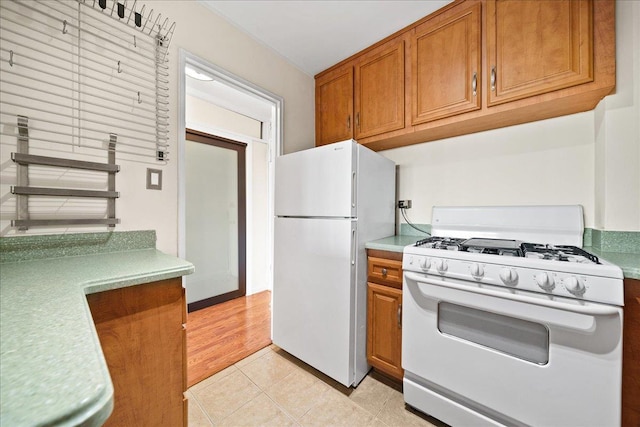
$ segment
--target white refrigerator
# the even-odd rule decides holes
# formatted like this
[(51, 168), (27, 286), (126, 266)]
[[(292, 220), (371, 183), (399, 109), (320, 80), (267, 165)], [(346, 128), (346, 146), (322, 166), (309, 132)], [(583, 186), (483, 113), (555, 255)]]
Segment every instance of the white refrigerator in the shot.
[(275, 233), (273, 301), (272, 310), (272, 341), (284, 350), (346, 386), (357, 386), (369, 370), (366, 355), (367, 260), (364, 245), (368, 241), (394, 235), (395, 203), (395, 166), (392, 161), (350, 140), (280, 156), (275, 163)]

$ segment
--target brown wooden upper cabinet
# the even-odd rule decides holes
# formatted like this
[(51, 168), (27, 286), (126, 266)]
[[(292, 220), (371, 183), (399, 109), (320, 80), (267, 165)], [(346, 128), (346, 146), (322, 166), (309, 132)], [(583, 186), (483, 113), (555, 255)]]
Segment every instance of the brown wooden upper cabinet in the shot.
[(450, 4), (316, 76), (316, 145), (352, 138), (374, 150), (383, 150), (591, 110), (615, 88), (615, 0), (456, 0)]
[(405, 124), (404, 105), (405, 98), (404, 39), (398, 38), (370, 51), (340, 67), (316, 78), (316, 145), (322, 145), (352, 138), (360, 139), (403, 128)]
[(404, 128), (405, 77), (404, 46), (404, 38), (396, 38), (366, 53), (357, 60), (355, 66), (355, 132), (355, 139), (363, 138)]
[(480, 92), (481, 84), (481, 3), (473, 2), (447, 11), (425, 22), (414, 29), (411, 41), (411, 72), (409, 79), (411, 83), (412, 121), (413, 125), (482, 108)]
[(488, 105), (494, 105), (593, 81), (593, 13), (591, 0), (492, 0), (487, 2), (487, 40)]
[(333, 71), (316, 80), (315, 100), (316, 106), (316, 145), (321, 145), (353, 138), (353, 66), (348, 66)]

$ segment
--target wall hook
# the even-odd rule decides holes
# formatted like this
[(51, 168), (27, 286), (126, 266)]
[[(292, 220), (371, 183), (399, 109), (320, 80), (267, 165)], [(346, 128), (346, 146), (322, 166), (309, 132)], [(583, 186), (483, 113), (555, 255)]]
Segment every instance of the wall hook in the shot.
[(62, 34), (67, 34), (67, 28), (66, 30), (67, 25), (67, 21), (65, 20), (63, 20), (63, 25)]
[(121, 61), (118, 61), (117, 66), (117, 71), (118, 73), (122, 73), (121, 65)]
[(135, 15), (135, 24), (138, 28), (142, 27), (142, 18), (144, 15), (146, 5), (143, 5), (141, 11), (139, 12), (135, 12), (134, 17)]
[(141, 96), (141, 92), (139, 90), (137, 93), (137, 100), (138, 104), (141, 104), (142, 102)]
[(13, 57), (14, 53), (13, 50), (10, 50), (9, 53), (10, 54), (9, 63), (9, 64), (12, 68), (14, 63), (13, 61)]

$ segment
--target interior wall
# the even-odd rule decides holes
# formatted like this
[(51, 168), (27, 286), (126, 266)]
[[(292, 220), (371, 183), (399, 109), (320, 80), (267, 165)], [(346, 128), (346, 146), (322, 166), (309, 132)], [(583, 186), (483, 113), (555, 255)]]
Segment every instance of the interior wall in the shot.
[(247, 295), (269, 289), (269, 282), (268, 277), (270, 273), (269, 268), (270, 262), (269, 257), (271, 253), (269, 246), (269, 209), (269, 179), (268, 158), (269, 148), (266, 143), (252, 142), (247, 149), (252, 151), (252, 187), (251, 202), (253, 215), (246, 220), (251, 222), (251, 253), (247, 255), (251, 260), (251, 272), (250, 285), (247, 289)]
[[(154, 17), (161, 13), (163, 18), (177, 23), (169, 50), (169, 163), (163, 164), (152, 160), (148, 162), (120, 161), (121, 169), (116, 178), (117, 188), (121, 195), (116, 204), (117, 216), (122, 219), (115, 231), (144, 230), (155, 229), (157, 237), (156, 247), (163, 252), (176, 255), (178, 251), (178, 205), (177, 169), (179, 77), (178, 51), (181, 47), (197, 56), (284, 98), (284, 146), (287, 153), (312, 146), (314, 142), (314, 79), (293, 66), (277, 53), (248, 36), (202, 5), (194, 1), (174, 1), (146, 0), (146, 10), (154, 9)], [(161, 169), (163, 174), (163, 187), (160, 191), (146, 189), (146, 168)], [(107, 231), (107, 227), (92, 227), (81, 230), (96, 232)], [(43, 229), (29, 230), (28, 234), (42, 234), (50, 231)], [(78, 232), (78, 229), (70, 228), (56, 232)], [(2, 163), (11, 162), (3, 156)]]
[(585, 209), (585, 227), (611, 230), (640, 231), (640, 24), (640, 2), (623, 0), (616, 3), (617, 83), (615, 93), (607, 97), (592, 111), (380, 152), (399, 164), (399, 199), (412, 199), (414, 205), (408, 213), (411, 222), (431, 224), (431, 208), (438, 205), (514, 205), (537, 204), (581, 204)]
[(596, 204), (595, 226), (599, 229), (616, 230), (640, 230), (640, 1), (617, 1), (616, 6), (616, 33), (617, 53), (616, 58), (617, 80), (615, 93), (607, 97), (598, 106), (595, 113), (596, 121), (596, 162), (595, 166), (596, 184), (595, 190)]
[[(154, 0), (145, 2), (147, 6), (176, 22), (176, 30), (172, 40), (169, 53), (171, 58), (170, 71), (170, 137), (177, 151), (178, 105), (177, 106), (179, 78), (178, 49), (182, 48), (204, 60), (224, 69), (265, 89), (284, 98), (284, 128), (283, 132), (285, 152), (294, 151), (312, 146), (314, 142), (314, 79), (293, 66), (277, 53), (244, 33), (204, 6), (195, 1), (169, 1)], [(171, 183), (161, 197), (166, 207), (147, 228), (154, 228), (158, 230), (158, 249), (173, 254), (177, 254), (178, 241), (177, 236), (177, 203), (178, 199), (177, 180), (177, 161), (169, 164), (165, 171), (165, 181)], [(145, 195), (141, 195), (137, 203), (137, 209), (142, 210), (145, 204)]]
[(579, 204), (584, 206), (586, 226), (592, 226), (594, 199), (593, 190), (594, 174), (593, 170), (594, 158), (593, 111), (569, 116), (488, 131), (380, 152), (397, 163), (399, 167), (399, 199), (412, 199), (412, 207), (407, 213), (412, 222), (430, 224), (432, 206), (483, 205), (572, 204)]
[(201, 129), (202, 127), (223, 129), (230, 132), (245, 135), (259, 139), (261, 138), (261, 122), (257, 120), (242, 115), (217, 106), (197, 97), (187, 95), (185, 98), (185, 112), (187, 127), (193, 129)]

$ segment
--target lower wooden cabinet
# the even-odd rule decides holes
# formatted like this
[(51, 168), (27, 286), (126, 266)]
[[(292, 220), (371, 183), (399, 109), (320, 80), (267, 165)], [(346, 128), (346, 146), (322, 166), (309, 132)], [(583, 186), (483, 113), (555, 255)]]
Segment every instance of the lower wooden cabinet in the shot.
[(186, 386), (186, 332), (184, 328), (186, 321), (185, 295), (180, 278), (166, 280), (91, 294), (87, 298), (114, 387), (114, 409), (104, 426), (187, 426), (187, 403), (184, 397)]
[(402, 253), (370, 250), (368, 259), (367, 310), (367, 359), (369, 364), (377, 370), (395, 379), (402, 380), (404, 372), (401, 365), (402, 345)]
[(622, 427), (635, 427), (640, 426), (640, 280), (630, 279), (625, 279), (624, 299), (625, 297), (623, 332), (623, 369), (622, 392)]
[(402, 308), (402, 290), (369, 282), (368, 287), (368, 326), (367, 349), (368, 362), (375, 368), (397, 379), (403, 379), (403, 370), (401, 366), (401, 356), (402, 334), (401, 330)]

